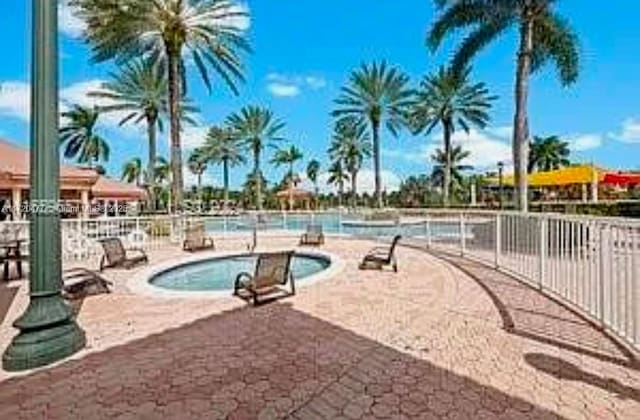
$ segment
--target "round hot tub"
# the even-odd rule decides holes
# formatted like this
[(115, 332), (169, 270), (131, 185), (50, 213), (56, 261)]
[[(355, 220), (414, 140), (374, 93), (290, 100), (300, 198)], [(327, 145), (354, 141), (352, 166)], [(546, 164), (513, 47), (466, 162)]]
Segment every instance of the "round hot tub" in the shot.
[[(232, 290), (237, 275), (242, 272), (253, 273), (256, 262), (256, 257), (252, 255), (231, 255), (227, 256), (218, 256), (179, 265), (154, 274), (147, 282), (152, 286), (169, 291), (184, 292), (219, 292)], [(303, 283), (307, 280), (328, 269), (331, 265), (331, 258), (322, 255), (313, 254), (296, 253), (293, 258), (291, 267), (293, 276), (296, 282)]]

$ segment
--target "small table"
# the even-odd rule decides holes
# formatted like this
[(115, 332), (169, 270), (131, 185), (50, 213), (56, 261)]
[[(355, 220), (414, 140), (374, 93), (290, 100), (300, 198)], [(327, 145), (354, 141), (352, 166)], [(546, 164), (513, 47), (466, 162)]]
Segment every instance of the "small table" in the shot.
[(3, 276), (5, 281), (9, 281), (9, 263), (12, 261), (16, 262), (17, 270), (19, 278), (23, 277), (22, 263), (25, 259), (21, 252), (22, 245), (27, 241), (24, 239), (15, 239), (17, 240), (1, 241), (0, 244), (0, 250), (4, 256), (0, 257), (4, 261)]

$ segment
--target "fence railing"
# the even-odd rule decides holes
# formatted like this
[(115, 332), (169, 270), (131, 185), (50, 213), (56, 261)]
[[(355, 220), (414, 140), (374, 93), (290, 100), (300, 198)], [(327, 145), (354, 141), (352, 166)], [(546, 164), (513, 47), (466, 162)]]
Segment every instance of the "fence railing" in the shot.
[[(293, 213), (271, 212), (230, 216), (198, 216), (109, 218), (82, 220), (62, 220), (61, 227), (63, 261), (83, 262), (101, 255), (99, 239), (119, 236), (128, 247), (152, 250), (182, 243), (184, 226), (190, 223), (203, 223), (212, 234), (225, 238), (246, 236), (248, 241), (256, 230), (259, 236), (294, 235), (310, 224), (322, 224), (326, 233), (359, 238), (380, 239), (399, 234), (425, 248), (455, 253), (512, 274), (543, 292), (558, 298), (583, 312), (635, 346), (640, 348), (640, 220), (584, 217), (558, 215), (468, 211), (399, 211), (399, 218), (378, 221), (358, 212), (299, 212)], [(29, 222), (2, 222), (0, 226), (0, 241), (29, 237)]]

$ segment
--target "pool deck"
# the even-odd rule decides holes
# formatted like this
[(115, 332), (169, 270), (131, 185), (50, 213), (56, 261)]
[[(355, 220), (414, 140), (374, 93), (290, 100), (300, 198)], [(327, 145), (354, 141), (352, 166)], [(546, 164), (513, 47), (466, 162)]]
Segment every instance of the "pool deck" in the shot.
[[(298, 290), (297, 296), (254, 309), (233, 298), (203, 299), (164, 298), (132, 293), (126, 283), (147, 268), (110, 271), (104, 276), (115, 283), (113, 294), (93, 296), (75, 304), (80, 324), (87, 333), (88, 347), (70, 359), (50, 367), (16, 375), (0, 371), (0, 419), (160, 419), (377, 419), (640, 419), (640, 366), (629, 351), (569, 310), (507, 276), (471, 262), (431, 255), (417, 249), (399, 248), (400, 273), (357, 270), (357, 264), (374, 242), (330, 238), (322, 249), (339, 257), (344, 264), (328, 278)], [(15, 333), (10, 324), (23, 311), (28, 301), (25, 281), (0, 285), (0, 343), (3, 350)], [(151, 265), (181, 260), (187, 256), (173, 247), (150, 253)], [(293, 246), (293, 239), (268, 240), (270, 248)]]

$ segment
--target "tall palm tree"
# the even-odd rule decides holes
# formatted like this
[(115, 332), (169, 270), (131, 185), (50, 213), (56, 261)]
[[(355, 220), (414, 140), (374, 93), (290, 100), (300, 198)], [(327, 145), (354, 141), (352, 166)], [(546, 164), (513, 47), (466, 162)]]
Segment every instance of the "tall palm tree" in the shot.
[(393, 136), (397, 136), (399, 130), (407, 124), (407, 111), (411, 103), (412, 91), (408, 88), (409, 78), (397, 68), (388, 66), (384, 61), (379, 63), (365, 64), (351, 73), (349, 84), (342, 88), (340, 97), (336, 101), (337, 109), (333, 111), (333, 116), (339, 118), (351, 116), (369, 124), (373, 141), (373, 148), (376, 202), (378, 207), (383, 207), (381, 191), (382, 187), (381, 172), (380, 131), (383, 124)]
[(450, 165), (450, 187), (454, 186), (456, 190), (463, 184), (464, 180), (463, 172), (468, 171), (473, 169), (473, 166), (463, 163), (472, 154), (458, 145), (452, 148), (449, 156), (441, 149), (436, 149), (431, 158), (435, 164), (431, 176), (432, 182), (436, 185), (442, 187), (444, 193), (447, 165)]
[(530, 173), (536, 171), (548, 171), (561, 168), (571, 164), (569, 159), (570, 153), (569, 143), (563, 141), (557, 136), (540, 137), (536, 136), (530, 146), (531, 152), (529, 158), (528, 170)]
[(207, 158), (205, 154), (202, 149), (198, 148), (198, 149), (193, 150), (189, 156), (187, 164), (188, 168), (197, 178), (197, 185), (198, 191), (201, 191), (202, 183), (202, 176), (207, 169)]
[(330, 185), (335, 185), (338, 190), (338, 201), (339, 207), (342, 207), (344, 192), (344, 188), (345, 182), (349, 181), (349, 176), (345, 169), (341, 160), (335, 160), (331, 165), (328, 171), (329, 175), (327, 182)]
[(219, 76), (233, 92), (237, 94), (237, 81), (244, 81), (240, 53), (251, 50), (244, 36), (244, 29), (239, 22), (248, 18), (246, 9), (233, 0), (156, 0), (150, 1), (128, 0), (71, 0), (70, 4), (76, 7), (78, 14), (87, 24), (86, 36), (92, 47), (94, 61), (106, 61), (114, 58), (123, 61), (144, 55), (161, 63), (166, 67), (169, 87), (168, 100), (170, 123), (172, 182), (174, 205), (178, 208), (182, 207), (183, 184), (182, 161), (182, 148), (180, 136), (180, 101), (187, 89), (186, 73), (189, 67), (185, 63), (186, 57), (191, 57), (207, 88), (211, 90), (210, 68)]
[(319, 188), (318, 182), (318, 178), (320, 173), (321, 165), (319, 161), (315, 159), (309, 161), (306, 171), (307, 177), (313, 184), (314, 186), (315, 205), (317, 209), (318, 204)]
[[(273, 146), (277, 142), (283, 140), (281, 133), (285, 126), (284, 122), (276, 119), (272, 111), (268, 109), (256, 106), (248, 106), (228, 117), (227, 124), (234, 130), (234, 134), (238, 137), (239, 141), (249, 149), (253, 155), (253, 171), (252, 176), (257, 180), (262, 178), (261, 165), (261, 156), (263, 151), (266, 146)], [(263, 194), (261, 182), (255, 182), (255, 190), (256, 206), (258, 210), (263, 210)]]
[(95, 107), (91, 108), (78, 105), (74, 105), (71, 109), (62, 113), (62, 117), (66, 120), (63, 126), (60, 130), (60, 140), (65, 146), (64, 153), (64, 157), (70, 159), (75, 158), (80, 164), (88, 164), (91, 168), (96, 163), (100, 161), (109, 161), (110, 149), (107, 141), (96, 132), (96, 127), (101, 113)]
[(224, 203), (225, 209), (229, 201), (229, 178), (230, 168), (240, 165), (246, 161), (239, 142), (233, 132), (227, 127), (221, 127), (215, 126), (210, 128), (204, 145), (202, 149), (209, 161), (215, 164), (221, 164), (223, 169), (224, 199)]
[(440, 126), (443, 132), (444, 155), (445, 159), (444, 166), (443, 201), (444, 207), (448, 206), (451, 189), (452, 153), (452, 137), (456, 130), (460, 128), (469, 134), (471, 127), (485, 128), (490, 121), (489, 110), (496, 97), (490, 95), (485, 83), (472, 83), (469, 76), (471, 71), (467, 68), (458, 74), (442, 67), (436, 74), (428, 76), (422, 81), (416, 95), (416, 99), (411, 113), (413, 127), (418, 133), (423, 132), (428, 136), (436, 127)]
[[(155, 203), (154, 194), (155, 190), (154, 169), (157, 153), (157, 132), (163, 130), (162, 117), (168, 114), (168, 85), (165, 68), (148, 59), (140, 59), (131, 61), (120, 66), (117, 72), (110, 74), (110, 80), (102, 85), (101, 89), (94, 92), (89, 92), (89, 96), (104, 99), (107, 104), (99, 106), (99, 110), (106, 113), (111, 112), (123, 113), (123, 117), (120, 122), (120, 126), (130, 123), (138, 124), (142, 122), (146, 123), (148, 143), (148, 157), (146, 175), (146, 182), (148, 189), (150, 206), (153, 211)], [(195, 108), (183, 102), (180, 107), (185, 112), (194, 112)], [(193, 122), (188, 115), (183, 115), (183, 119)]]
[(334, 131), (334, 137), (329, 152), (333, 159), (340, 160), (344, 165), (345, 170), (349, 173), (351, 184), (352, 208), (357, 207), (357, 179), (358, 173), (361, 169), (364, 161), (372, 155), (372, 147), (370, 137), (365, 126), (358, 119), (352, 118), (345, 118), (337, 122)]
[(442, 12), (428, 34), (428, 45), (434, 50), (440, 46), (448, 35), (458, 36), (460, 29), (470, 28), (470, 32), (462, 41), (454, 56), (452, 67), (459, 70), (467, 67), (468, 63), (478, 52), (515, 26), (519, 34), (519, 45), (516, 56), (517, 60), (515, 83), (515, 106), (513, 144), (513, 152), (518, 198), (518, 206), (521, 211), (528, 211), (528, 194), (527, 171), (529, 148), (528, 100), (530, 75), (539, 70), (550, 60), (558, 70), (559, 79), (565, 87), (576, 82), (579, 72), (579, 54), (577, 37), (566, 19), (559, 15), (556, 9), (558, 0), (435, 0)]
[(140, 158), (134, 158), (129, 161), (123, 166), (121, 179), (126, 181), (128, 183), (134, 183), (139, 187), (143, 184), (141, 182), (144, 172), (142, 166), (142, 162)]

